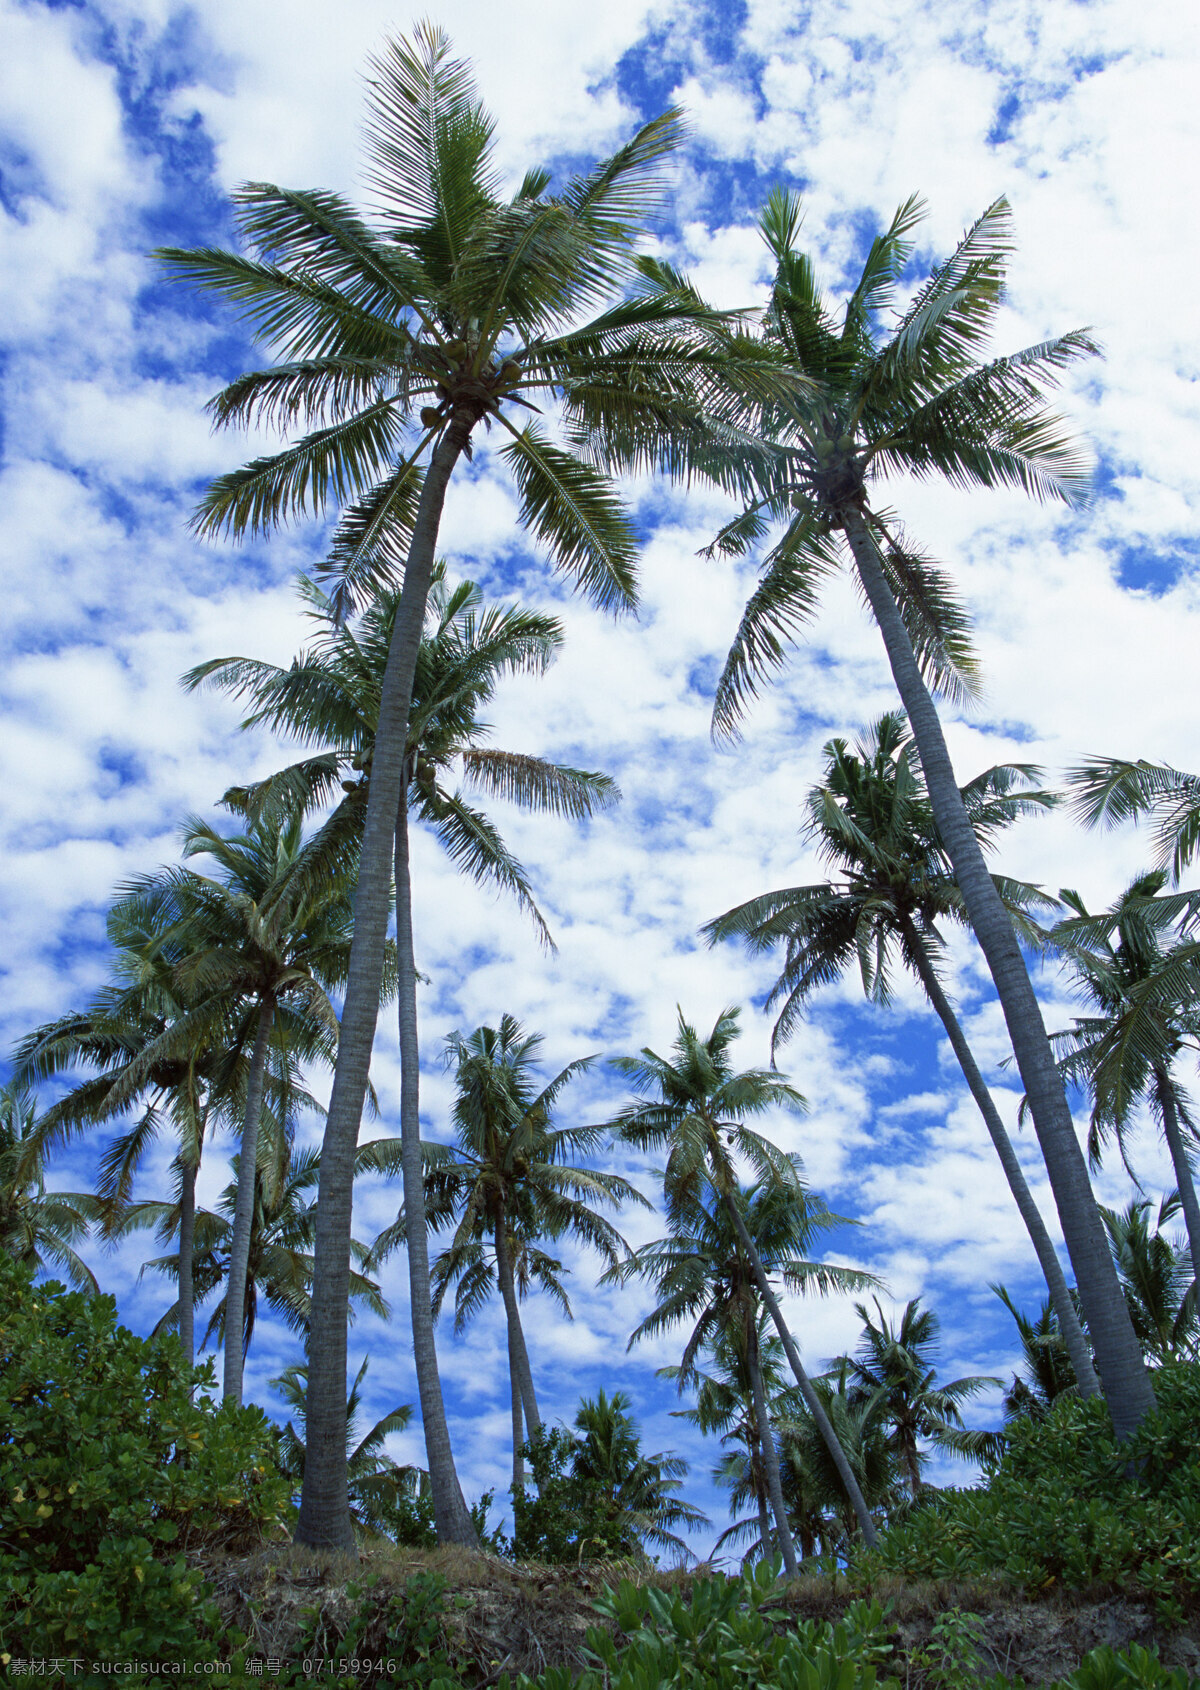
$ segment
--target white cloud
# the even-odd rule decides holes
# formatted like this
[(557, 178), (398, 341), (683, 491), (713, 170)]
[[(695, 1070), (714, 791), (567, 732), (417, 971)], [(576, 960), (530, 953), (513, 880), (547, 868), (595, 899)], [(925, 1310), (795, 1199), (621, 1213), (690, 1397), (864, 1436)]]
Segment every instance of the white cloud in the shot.
[[(928, 257), (1001, 191), (1012, 197), (1020, 241), (1001, 341), (1007, 346), (1090, 321), (1108, 353), (1070, 381), (1063, 407), (1096, 445), (1120, 490), (1078, 517), (1040, 511), (1014, 495), (965, 496), (920, 484), (890, 490), (916, 534), (958, 571), (974, 613), (988, 690), (981, 712), (946, 715), (961, 774), (1015, 756), (1058, 769), (1090, 750), (1165, 758), (1196, 768), (1200, 707), (1192, 658), (1200, 628), (1194, 572), (1154, 595), (1119, 585), (1125, 553), (1184, 544), (1195, 529), (1197, 370), (1186, 301), (1199, 255), (1182, 207), (1195, 198), (1197, 19), (1128, 0), (1058, 8), (1011, 0), (973, 10), (900, 0), (820, 0), (802, 14), (781, 0), (751, 0), (732, 60), (703, 48), (693, 9), (634, 0), (589, 11), (524, 1), (501, 8), (460, 0), (444, 18), (497, 116), (503, 167), (612, 147), (637, 121), (617, 61), (659, 27), (664, 65), (693, 112), (695, 138), (661, 242), (722, 305), (759, 300), (768, 274), (752, 211), (766, 180), (806, 181), (806, 235), (835, 294), (872, 228), (913, 188), (929, 195)], [(247, 176), (360, 190), (361, 69), (397, 16), (378, 1), (297, 0), (284, 31), (266, 0), (178, 12), (165, 0), (107, 0), (108, 45), (84, 15), (33, 4), (0, 6), (9, 197), (4, 217), (6, 384), (3, 814), (6, 1037), (83, 1000), (100, 978), (103, 905), (114, 882), (169, 855), (179, 818), (278, 758), (279, 746), (235, 733), (236, 705), (177, 691), (176, 676), (205, 656), (238, 651), (286, 661), (304, 635), (286, 580), (317, 554), (313, 528), (243, 551), (191, 541), (184, 528), (198, 482), (256, 448), (242, 438), (210, 438), (201, 405), (236, 351), (205, 323), (145, 295), (173, 181), (168, 147), (187, 133), (212, 146), (219, 192)], [(415, 847), (428, 1130), (446, 1137), (450, 1086), (435, 1064), (443, 1035), (510, 1011), (546, 1034), (546, 1063), (671, 1042), (676, 1002), (702, 1024), (728, 1002), (762, 997), (772, 962), (699, 947), (697, 925), (754, 892), (820, 874), (796, 829), (827, 736), (856, 730), (894, 700), (878, 641), (847, 583), (832, 585), (808, 643), (750, 714), (736, 748), (709, 745), (709, 693), (752, 576), (696, 557), (725, 512), (706, 491), (630, 490), (646, 529), (641, 618), (611, 623), (570, 597), (514, 541), (515, 499), (488, 452), (452, 492), (442, 539), (453, 568), (511, 581), (562, 615), (568, 643), (549, 677), (505, 686), (492, 712), (498, 743), (612, 772), (626, 793), (621, 808), (583, 829), (496, 809), (560, 944), (545, 958), (518, 910), (457, 878), (427, 837)], [(1012, 1337), (980, 1281), (1001, 1276), (1030, 1301), (1038, 1292), (1030, 1253), (980, 1125), (912, 987), (890, 1016), (868, 1009), (850, 978), (780, 1055), (812, 1108), (777, 1129), (833, 1203), (867, 1222), (835, 1245), (884, 1275), (894, 1298), (923, 1294), (942, 1307), (954, 1370), (1005, 1371)], [(572, 1260), (577, 1323), (565, 1330), (534, 1300), (530, 1341), (551, 1418), (571, 1418), (580, 1388), (619, 1381), (644, 1403), (650, 1441), (687, 1449), (704, 1473), (712, 1456), (646, 1381), (672, 1343), (622, 1354), (644, 1293), (595, 1289), (592, 1265)], [(442, 1344), (467, 1490), (504, 1482), (508, 1428), (502, 1323), (492, 1308), (463, 1342)], [(1001, 857), (1012, 873), (1108, 899), (1145, 856), (1140, 835), (1080, 835), (1062, 815), (1013, 829)], [(1016, 1115), (1002, 1019), (971, 946), (953, 937), (951, 982), (1007, 1120)], [(386, 1270), (395, 1323), (360, 1322), (352, 1347), (372, 1349), (369, 1409), (413, 1399), (400, 1260)], [(794, 1308), (806, 1355), (818, 1360), (854, 1343), (856, 1317), (843, 1299)], [(96, 1265), (143, 1328), (162, 1310), (163, 1287), (137, 1278), (138, 1242)], [(249, 1376), (257, 1392), (295, 1349), (265, 1320)], [(390, 1131), (398, 1098), (394, 1025), (381, 1029), (376, 1071)], [(384, 1223), (396, 1195), (373, 1185), (360, 1197), (359, 1228)], [(144, 92), (172, 80), (162, 117), (122, 107), (122, 88)], [(768, 1060), (768, 1022), (747, 1010), (742, 1062)], [(1060, 980), (1037, 980), (1052, 1026), (1073, 1012)], [(618, 1096), (601, 1074), (577, 1093), (592, 1119)], [(1016, 1137), (1024, 1166), (1054, 1226), (1030, 1131)], [(1168, 1176), (1151, 1133), (1135, 1146), (1149, 1180)], [(205, 1167), (208, 1202), (223, 1182), (223, 1145)], [(83, 1151), (62, 1165), (62, 1182), (88, 1176)], [(1102, 1195), (1123, 1201), (1124, 1177), (1106, 1170)], [(631, 1237), (653, 1237), (656, 1220), (629, 1215)], [(729, 168), (755, 169), (726, 203)]]

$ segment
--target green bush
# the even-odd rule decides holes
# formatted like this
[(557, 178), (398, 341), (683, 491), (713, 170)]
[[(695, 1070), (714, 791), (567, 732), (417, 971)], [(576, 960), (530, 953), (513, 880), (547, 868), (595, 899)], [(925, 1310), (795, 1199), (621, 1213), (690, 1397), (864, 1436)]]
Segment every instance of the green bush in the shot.
[[(113, 1299), (67, 1291), (56, 1283), (34, 1285), (30, 1271), (0, 1258), (0, 1654), (189, 1661), (211, 1658), (216, 1614), (182, 1552), (199, 1544), (250, 1545), (280, 1525), (288, 1488), (274, 1462), (270, 1426), (259, 1408), (218, 1407), (208, 1397), (192, 1402), (177, 1339), (146, 1341), (117, 1325)], [(199, 1370), (197, 1384), (212, 1385), (211, 1370)]]
[(910, 1577), (953, 1578), (999, 1573), (1034, 1590), (1104, 1583), (1154, 1596), (1164, 1619), (1180, 1619), (1185, 1601), (1200, 1592), (1200, 1450), (1195, 1433), (1200, 1421), (1200, 1365), (1174, 1364), (1155, 1371), (1158, 1407), (1128, 1444), (1119, 1446), (1102, 1400), (1059, 1399), (1043, 1421), (1014, 1424), (1007, 1451), (978, 1490), (943, 1493), (886, 1533), (879, 1549), (856, 1556), (857, 1572), (888, 1571)]
[[(778, 1568), (764, 1562), (740, 1578), (697, 1578), (687, 1595), (634, 1585), (627, 1579), (595, 1604), (599, 1612), (619, 1628), (619, 1640), (597, 1627), (587, 1632), (586, 1653), (594, 1664), (580, 1673), (554, 1666), (534, 1680), (522, 1676), (512, 1682), (511, 1690), (654, 1690), (673, 1685), (685, 1690), (846, 1690), (875, 1690), (877, 1668), (891, 1652), (885, 1615), (877, 1603), (853, 1602), (840, 1623), (790, 1621), (778, 1630), (766, 1608), (779, 1598)], [(879, 1684), (896, 1689), (899, 1681), (890, 1677)], [(500, 1690), (507, 1690), (507, 1677), (500, 1677)]]

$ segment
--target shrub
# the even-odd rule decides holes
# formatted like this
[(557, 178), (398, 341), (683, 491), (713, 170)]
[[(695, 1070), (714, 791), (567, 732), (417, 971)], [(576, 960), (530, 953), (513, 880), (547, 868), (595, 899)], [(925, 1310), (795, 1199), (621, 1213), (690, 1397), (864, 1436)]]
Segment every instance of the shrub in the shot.
[(1128, 1444), (1118, 1444), (1102, 1400), (1059, 1399), (1042, 1422), (1014, 1422), (1007, 1451), (978, 1490), (942, 1493), (885, 1534), (879, 1549), (855, 1556), (858, 1572), (889, 1571), (912, 1577), (951, 1578), (999, 1573), (1036, 1591), (1101, 1582), (1153, 1595), (1164, 1618), (1179, 1619), (1185, 1598), (1200, 1593), (1200, 1453), (1194, 1428), (1200, 1423), (1200, 1366), (1174, 1363), (1155, 1372), (1158, 1407)]
[[(586, 1653), (595, 1664), (580, 1673), (554, 1666), (534, 1680), (523, 1677), (513, 1681), (511, 1690), (648, 1690), (677, 1685), (688, 1690), (858, 1690), (875, 1690), (877, 1667), (891, 1652), (885, 1615), (877, 1603), (853, 1602), (840, 1623), (789, 1620), (786, 1629), (776, 1630), (765, 1605), (779, 1597), (778, 1567), (765, 1562), (739, 1578), (697, 1578), (687, 1595), (622, 1582), (594, 1604), (600, 1613), (619, 1628), (619, 1639), (596, 1627), (587, 1633)], [(899, 1681), (889, 1678), (879, 1684), (896, 1688)]]
[[(0, 1651), (15, 1654), (192, 1660), (211, 1656), (202, 1639), (216, 1624), (215, 1610), (206, 1603), (200, 1573), (188, 1567), (182, 1551), (200, 1544), (251, 1545), (280, 1524), (287, 1484), (275, 1465), (270, 1427), (259, 1408), (216, 1407), (208, 1396), (193, 1403), (177, 1339), (143, 1340), (117, 1324), (114, 1300), (32, 1282), (31, 1271), (0, 1258)], [(212, 1386), (211, 1368), (196, 1372), (195, 1383)]]

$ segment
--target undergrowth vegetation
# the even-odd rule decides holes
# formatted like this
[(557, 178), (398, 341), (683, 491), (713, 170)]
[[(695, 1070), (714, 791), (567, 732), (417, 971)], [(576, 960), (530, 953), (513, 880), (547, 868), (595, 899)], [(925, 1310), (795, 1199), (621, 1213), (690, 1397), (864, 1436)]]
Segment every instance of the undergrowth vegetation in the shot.
[(855, 1558), (860, 1577), (882, 1570), (916, 1578), (957, 1578), (999, 1573), (1033, 1591), (1103, 1584), (1153, 1597), (1162, 1618), (1180, 1622), (1200, 1591), (1200, 1365), (1167, 1364), (1155, 1372), (1158, 1406), (1128, 1443), (1118, 1445), (1102, 1399), (1059, 1398), (1044, 1420), (1018, 1419), (1009, 1426), (1007, 1453), (985, 1472), (985, 1483), (979, 1489), (937, 1492), (885, 1535), (878, 1549)]

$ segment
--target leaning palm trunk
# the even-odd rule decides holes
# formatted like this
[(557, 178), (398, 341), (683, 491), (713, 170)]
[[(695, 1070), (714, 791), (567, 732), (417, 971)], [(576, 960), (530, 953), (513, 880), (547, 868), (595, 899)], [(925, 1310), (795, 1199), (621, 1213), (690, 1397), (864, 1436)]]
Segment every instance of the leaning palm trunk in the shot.
[[(747, 1361), (751, 1384), (757, 1435), (772, 1508), (777, 1525), (776, 1539), (789, 1578), (796, 1578), (799, 1572), (794, 1542), (787, 1517), (783, 1496), (778, 1454), (770, 1423), (756, 1334), (752, 1329), (749, 1333)], [(768, 1540), (764, 1535), (764, 1556), (768, 1550)], [(762, 1510), (762, 1524), (766, 1527), (765, 1506)]]
[(922, 678), (907, 631), (888, 584), (875, 542), (860, 510), (846, 511), (843, 526), (864, 590), (885, 642), (892, 672), (916, 740), (934, 816), (999, 998), (1051, 1183), (1114, 1427), (1119, 1437), (1129, 1437), (1156, 1401), (1121, 1291), (1057, 1067), (1017, 940), (964, 808), (935, 707)]
[(339, 1037), (338, 1054), (321, 1155), (310, 1334), (305, 1473), (295, 1539), (305, 1545), (355, 1548), (347, 1495), (345, 1435), (347, 1328), (354, 1159), (368, 1080), (383, 976), (392, 875), (392, 846), (404, 775), (411, 694), (442, 510), (451, 473), (467, 441), (471, 424), (455, 419), (432, 455), (421, 494), (381, 692), (355, 898), (355, 925)]
[(419, 1055), (409, 849), (406, 771), (401, 787), (395, 834), (395, 864), (399, 1035), (401, 1062), (401, 1152), (413, 1345), (438, 1541), (477, 1547), (478, 1538), (463, 1499), (456, 1472), (441, 1388), (434, 1332), (419, 1118)]
[(978, 1068), (962, 1028), (940, 984), (923, 939), (910, 917), (904, 918), (903, 931), (927, 997), (939, 1017), (996, 1150), (1015, 1201), (1037, 1254), (1075, 1373), (1079, 1394), (1087, 1399), (1100, 1393), (1088, 1346), (1056, 1252), (990, 1092)]
[(265, 1085), (267, 1056), (274, 1011), (272, 999), (264, 997), (259, 1007), (257, 1032), (247, 1080), (245, 1114), (239, 1154), (239, 1167), (226, 1294), (224, 1345), (223, 1396), (240, 1406), (242, 1401), (244, 1357), (244, 1315), (257, 1177), (258, 1140)]
[(509, 1343), (510, 1363), (515, 1366), (515, 1376), (529, 1437), (533, 1438), (541, 1430), (541, 1420), (534, 1389), (532, 1373), (520, 1318), (503, 1216), (496, 1220), (494, 1235), (498, 1283), (506, 1313)]
[(870, 1548), (876, 1546), (878, 1539), (875, 1525), (860, 1488), (823, 1405), (804, 1368), (797, 1348), (782, 1315), (778, 1302), (771, 1288), (760, 1256), (735, 1203), (727, 1194), (723, 1198), (761, 1295), (775, 1326), (804, 1399), (828, 1451), (857, 1518), (864, 1541)]
[(1191, 1167), (1181, 1130), (1174, 1088), (1166, 1071), (1160, 1067), (1155, 1068), (1156, 1089), (1163, 1117), (1164, 1131), (1172, 1161), (1189, 1243), (1193, 1279), (1200, 1275), (1200, 1210)]
[(194, 1277), (193, 1273), (195, 1222), (195, 1198), (198, 1164), (191, 1161), (181, 1152), (181, 1191), (178, 1270), (178, 1291), (179, 1303), (178, 1328), (185, 1367), (188, 1371), (190, 1392), (190, 1374), (195, 1365), (194, 1314)]

